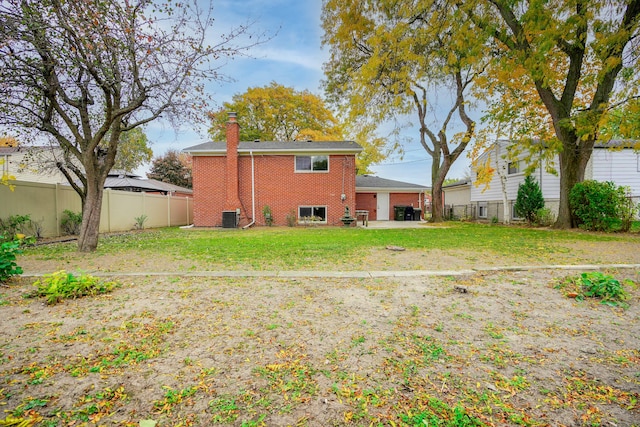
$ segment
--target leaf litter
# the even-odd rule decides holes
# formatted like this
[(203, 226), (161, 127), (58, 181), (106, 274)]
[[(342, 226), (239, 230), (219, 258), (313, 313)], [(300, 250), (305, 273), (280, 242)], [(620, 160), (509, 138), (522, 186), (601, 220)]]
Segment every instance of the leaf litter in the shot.
[[(535, 426), (639, 425), (640, 409), (640, 289), (629, 285), (625, 307), (601, 305), (597, 300), (569, 298), (556, 284), (580, 272), (534, 270), (478, 273), (462, 276), (359, 279), (347, 278), (224, 278), (172, 276), (160, 277), (112, 277), (126, 284), (109, 294), (67, 301), (48, 307), (42, 299), (23, 299), (33, 286), (27, 278), (16, 279), (2, 294), (0, 344), (0, 402), (7, 417), (27, 419), (29, 425), (64, 426), (168, 426), (235, 425), (358, 426), (362, 425)], [(396, 269), (425, 262), (421, 255), (405, 250), (384, 267)], [(640, 279), (636, 270), (608, 271), (622, 281)]]

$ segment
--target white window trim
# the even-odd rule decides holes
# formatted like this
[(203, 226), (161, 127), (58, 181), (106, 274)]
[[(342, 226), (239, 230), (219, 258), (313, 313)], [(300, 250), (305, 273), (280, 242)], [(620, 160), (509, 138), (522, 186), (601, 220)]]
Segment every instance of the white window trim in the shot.
[[(478, 218), (481, 218), (486, 219), (488, 215), (487, 208), (487, 203), (485, 202), (479, 202), (478, 205)], [(484, 212), (484, 214), (481, 214), (481, 208), (483, 208)]]
[[(518, 160), (514, 161), (509, 161), (507, 164), (507, 174), (510, 176), (521, 174), (523, 173), (522, 168), (522, 162), (521, 160)], [(510, 169), (509, 165), (513, 165), (511, 164), (515, 164), (517, 169), (515, 172), (511, 172)]]
[[(294, 155), (294, 172), (297, 173), (329, 173), (330, 169), (330, 156), (328, 155), (299, 155), (301, 156), (296, 155), (295, 157)], [(316, 157), (326, 157), (327, 161), (327, 170), (298, 170), (297, 167), (297, 158), (300, 157), (310, 157), (311, 159), (311, 164), (313, 167), (313, 158)]]
[[(297, 211), (298, 223), (301, 224), (308, 223), (327, 224), (328, 209), (326, 205), (299, 205)], [(304, 218), (300, 216), (300, 209), (303, 208), (311, 208), (313, 212), (314, 207), (315, 208), (324, 208), (325, 212), (325, 218), (321, 221), (314, 220), (314, 221), (307, 220), (303, 219)]]

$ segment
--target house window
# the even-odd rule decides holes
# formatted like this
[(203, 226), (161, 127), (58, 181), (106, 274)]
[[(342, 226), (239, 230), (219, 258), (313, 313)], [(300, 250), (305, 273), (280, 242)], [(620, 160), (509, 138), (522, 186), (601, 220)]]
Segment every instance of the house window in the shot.
[(524, 219), (516, 212), (515, 205), (515, 201), (511, 203), (511, 215), (513, 220), (519, 220)]
[(508, 165), (508, 173), (509, 175), (514, 174), (516, 174), (520, 172), (520, 163), (519, 161), (515, 161), (513, 162), (509, 162)]
[(478, 206), (478, 217), (481, 218), (487, 218), (487, 206), (486, 202), (484, 203), (479, 203)]
[(298, 218), (299, 222), (321, 222), (326, 223), (327, 219), (326, 212), (326, 206), (298, 206)]
[(296, 172), (327, 172), (329, 167), (329, 161), (328, 156), (296, 156), (295, 161), (295, 168)]

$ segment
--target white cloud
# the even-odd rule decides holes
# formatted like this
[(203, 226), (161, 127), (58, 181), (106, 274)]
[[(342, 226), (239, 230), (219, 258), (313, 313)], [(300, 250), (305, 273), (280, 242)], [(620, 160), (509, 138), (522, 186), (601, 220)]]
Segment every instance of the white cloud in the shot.
[(260, 54), (255, 57), (258, 59), (262, 59), (285, 63), (300, 66), (315, 71), (322, 71), (322, 65), (326, 58), (322, 51), (313, 49), (305, 48), (297, 50), (282, 48), (268, 48), (260, 50)]

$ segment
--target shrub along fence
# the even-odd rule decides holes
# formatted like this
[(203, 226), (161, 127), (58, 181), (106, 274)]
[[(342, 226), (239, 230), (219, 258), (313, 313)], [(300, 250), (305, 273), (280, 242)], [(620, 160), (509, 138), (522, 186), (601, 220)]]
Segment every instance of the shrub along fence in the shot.
[[(191, 224), (193, 219), (193, 199), (189, 197), (169, 196), (106, 189), (104, 193), (100, 228), (100, 232), (113, 232), (130, 230), (135, 228), (137, 217), (146, 215), (145, 228), (152, 228), (170, 226), (179, 226)], [(53, 184), (19, 181), (14, 181), (15, 191), (11, 191), (7, 186), (0, 185), (0, 218), (6, 218), (13, 215), (29, 215), (32, 221), (40, 223), (43, 237), (55, 237), (63, 234), (60, 224), (65, 210), (81, 212), (81, 199), (69, 185)]]
[[(502, 201), (490, 201), (488, 202), (474, 202), (464, 205), (445, 205), (444, 210), (444, 215), (446, 219), (459, 220), (468, 220), (491, 221), (495, 218), (498, 222), (503, 222), (503, 205)], [(559, 204), (558, 200), (545, 200), (545, 207), (550, 209), (553, 221), (556, 218)], [(515, 215), (514, 206), (516, 200), (509, 200), (509, 211), (511, 215), (510, 220), (515, 221), (524, 220), (524, 218), (520, 218)], [(640, 203), (640, 196), (630, 197), (630, 202), (637, 207)], [(636, 209), (634, 218), (639, 219), (640, 212)]]

